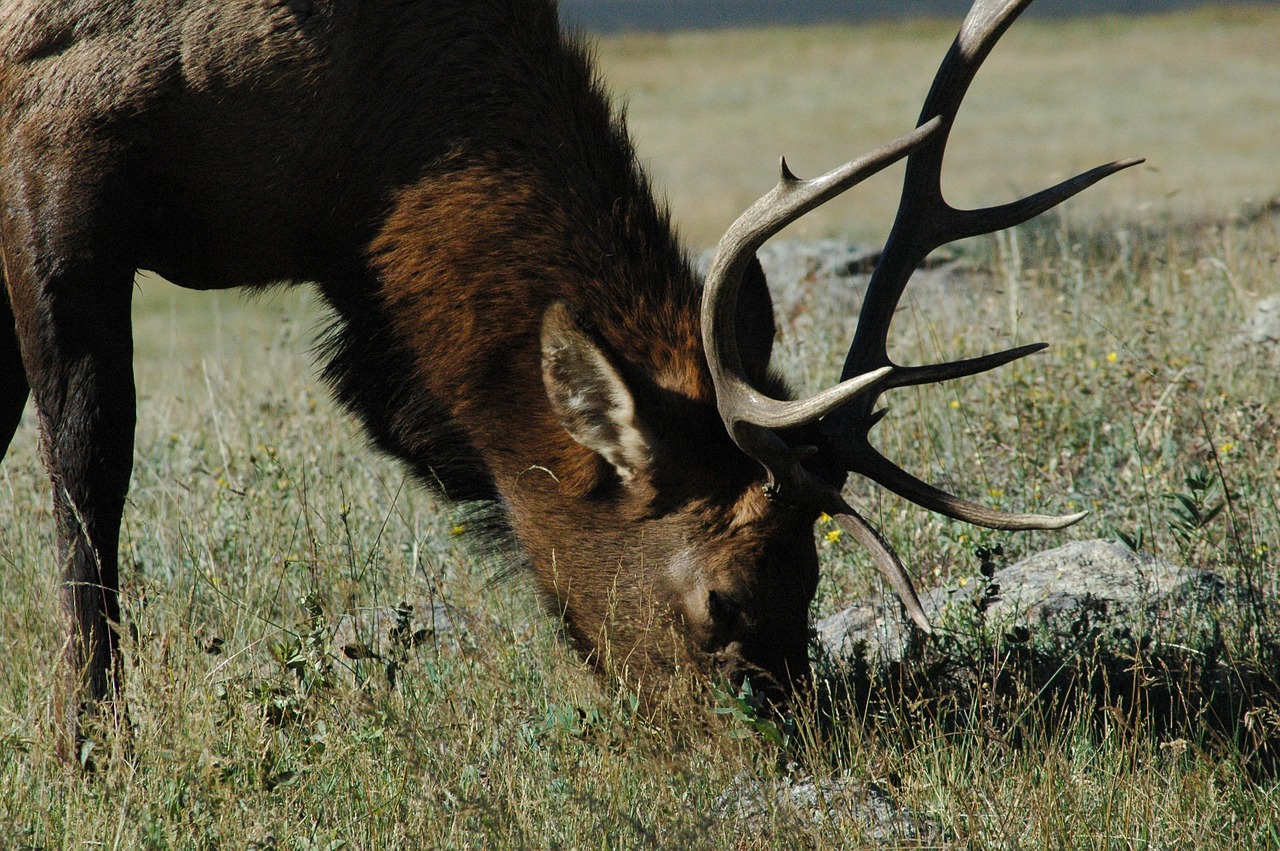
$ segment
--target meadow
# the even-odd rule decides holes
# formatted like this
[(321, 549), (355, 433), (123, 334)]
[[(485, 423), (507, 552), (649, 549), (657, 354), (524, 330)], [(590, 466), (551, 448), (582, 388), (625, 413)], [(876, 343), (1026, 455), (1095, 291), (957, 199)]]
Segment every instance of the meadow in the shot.
[[(0, 471), (0, 848), (830, 848), (863, 847), (1262, 848), (1280, 845), (1280, 782), (1235, 742), (1194, 725), (1168, 734), (1107, 711), (1044, 712), (1031, 694), (1015, 707), (1019, 737), (1002, 735), (981, 712), (937, 726), (925, 706), (885, 703), (802, 709), (785, 729), (761, 721), (726, 694), (699, 697), (659, 724), (638, 714), (632, 696), (597, 682), (570, 651), (519, 578), (495, 581), (496, 559), (468, 545), (466, 510), (442, 504), (375, 452), (317, 380), (309, 349), (323, 317), (304, 288), (256, 297), (186, 292), (142, 274), (134, 305), (139, 416), (134, 474), (121, 541), (130, 738), (100, 732), (82, 755), (99, 767), (91, 775), (56, 759), (49, 717), (57, 633), (51, 508), (30, 411)], [(1018, 23), (987, 62), (960, 116), (943, 185), (957, 206), (999, 202), (1112, 158), (1147, 156), (1147, 165), (1119, 174), (1040, 222), (954, 248), (976, 285), (909, 294), (894, 326), (893, 351), (905, 363), (962, 357), (1035, 340), (1052, 342), (1048, 352), (985, 377), (891, 394), (878, 445), (907, 469), (969, 497), (1006, 507), (1092, 513), (1065, 533), (993, 533), (934, 516), (859, 481), (850, 487), (925, 587), (978, 573), (976, 548), (1002, 546), (1008, 561), (1075, 538), (1119, 537), (1170, 560), (1250, 581), (1262, 597), (1280, 597), (1280, 361), (1236, 342), (1239, 327), (1263, 298), (1280, 294), (1280, 105), (1279, 12), (1252, 7), (1133, 18)], [(639, 149), (692, 248), (708, 248), (739, 211), (773, 185), (780, 152), (801, 175), (826, 169), (909, 129), (956, 22), (620, 36), (599, 44), (602, 73), (628, 108)], [(836, 375), (855, 320), (815, 299), (780, 319), (780, 366), (810, 390)], [(897, 198), (894, 171), (793, 226), (783, 237), (883, 238)], [(824, 569), (815, 618), (880, 589), (875, 569), (857, 548), (820, 530)], [(340, 652), (332, 639), (340, 629), (372, 643), (370, 613), (400, 607), (392, 653)], [(799, 812), (764, 791), (811, 779), (858, 790)], [(1270, 664), (1265, 629), (1228, 635), (1233, 665)], [(904, 828), (866, 817), (868, 800), (891, 801)], [(1280, 713), (1260, 710), (1247, 723), (1280, 739)]]

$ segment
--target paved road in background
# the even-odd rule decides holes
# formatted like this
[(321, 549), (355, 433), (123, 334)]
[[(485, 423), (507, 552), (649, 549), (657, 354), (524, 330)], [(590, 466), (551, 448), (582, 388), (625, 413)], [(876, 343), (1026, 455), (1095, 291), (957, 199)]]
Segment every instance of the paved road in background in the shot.
[[(911, 18), (927, 16), (959, 19), (969, 7), (971, 0), (720, 0), (560, 0), (563, 18), (590, 31), (602, 33), (630, 30), (659, 30), (776, 24), (809, 24), (838, 21), (862, 21), (879, 18)], [(1038, 0), (1026, 14), (1034, 16), (1054, 16), (1147, 13), (1209, 5), (1205, 0)], [(1275, 5), (1279, 0), (1237, 0), (1236, 5)]]

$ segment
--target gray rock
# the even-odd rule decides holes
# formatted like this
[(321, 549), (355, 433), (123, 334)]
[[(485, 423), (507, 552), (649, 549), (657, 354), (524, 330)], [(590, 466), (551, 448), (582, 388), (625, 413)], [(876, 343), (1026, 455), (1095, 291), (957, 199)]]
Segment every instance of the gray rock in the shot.
[(1252, 313), (1242, 325), (1236, 340), (1239, 347), (1260, 352), (1271, 359), (1273, 364), (1280, 366), (1280, 295), (1265, 297), (1255, 307)]
[(996, 573), (990, 585), (999, 587), (986, 611), (987, 620), (1001, 625), (1023, 623), (1063, 636), (1076, 634), (1082, 613), (1099, 615), (1128, 628), (1171, 635), (1188, 627), (1188, 616), (1223, 602), (1226, 582), (1212, 571), (1178, 567), (1144, 552), (1135, 552), (1117, 541), (1092, 540), (1073, 542), (1059, 548), (1034, 555)]
[(717, 809), (722, 817), (765, 825), (790, 824), (801, 830), (813, 829), (829, 840), (833, 834), (845, 835), (866, 842), (926, 841), (940, 839), (942, 832), (937, 825), (902, 807), (878, 784), (844, 774), (826, 778), (804, 775), (775, 780), (767, 780), (749, 776), (741, 778), (719, 798)]
[[(1212, 619), (1204, 616), (1211, 607), (1221, 605), (1229, 592), (1224, 579), (1210, 571), (1179, 567), (1110, 540), (1078, 541), (1032, 556), (996, 572), (989, 581), (975, 577), (921, 594), (921, 603), (933, 623), (942, 628), (962, 631), (983, 628), (1003, 633), (1020, 627), (1040, 640), (1061, 643), (1077, 641), (1087, 630), (1097, 636), (1144, 637), (1149, 641), (1199, 644), (1206, 640)], [(815, 624), (819, 642), (828, 657), (839, 663), (859, 659), (876, 665), (902, 662), (912, 641), (920, 639), (903, 616), (896, 598), (882, 596), (852, 606)]]
[[(839, 299), (839, 308), (852, 308), (854, 314), (861, 303), (866, 284), (880, 256), (880, 248), (851, 243), (842, 239), (823, 239), (807, 241), (782, 240), (768, 243), (756, 253), (769, 282), (777, 310), (784, 316), (791, 316), (816, 287)], [(715, 250), (710, 248), (698, 257), (696, 264), (699, 274), (706, 275)], [(839, 281), (845, 286), (833, 286)]]
[[(756, 253), (767, 277), (777, 313), (788, 322), (817, 303), (823, 311), (856, 317), (863, 301), (867, 284), (880, 258), (881, 249), (836, 238), (803, 241), (781, 240), (768, 243)], [(906, 295), (907, 299), (934, 294), (940, 287), (973, 277), (971, 269), (944, 250), (933, 254), (916, 273)], [(695, 264), (699, 273), (705, 276), (715, 251), (709, 248), (699, 256)]]
[[(904, 617), (900, 604), (896, 597), (888, 597), (881, 595), (870, 600), (857, 602), (837, 613), (817, 622), (814, 626), (821, 651), (827, 658), (838, 663), (849, 663), (860, 659), (880, 665), (902, 661), (906, 654), (908, 642), (915, 637), (915, 632)], [(921, 603), (931, 622), (935, 622), (938, 606), (931, 591), (921, 595)]]

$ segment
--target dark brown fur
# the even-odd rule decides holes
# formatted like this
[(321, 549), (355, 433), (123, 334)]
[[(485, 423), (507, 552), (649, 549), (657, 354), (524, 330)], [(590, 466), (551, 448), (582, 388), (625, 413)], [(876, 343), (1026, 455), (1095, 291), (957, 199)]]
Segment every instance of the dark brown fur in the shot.
[[(189, 288), (257, 287), (280, 281), (314, 280), (334, 312), (324, 375), (378, 444), (452, 499), (493, 501), (527, 559), (539, 591), (584, 656), (602, 670), (650, 685), (686, 651), (785, 683), (806, 676), (807, 611), (817, 572), (811, 516), (767, 501), (760, 467), (733, 447), (717, 417), (698, 326), (699, 283), (636, 162), (621, 116), (612, 111), (583, 46), (560, 35), (554, 6), (545, 0), (289, 0), (134, 0), (0, 0), (0, 248), (9, 302), (0, 301), (0, 443), (7, 446), (29, 391), (34, 397), (55, 503), (67, 625), (68, 733), (81, 707), (113, 697), (118, 685), (117, 534), (132, 464), (134, 411), (129, 304), (134, 270), (145, 267)], [(756, 272), (744, 302), (741, 338), (762, 373), (774, 332), (762, 276)], [(618, 405), (577, 408), (574, 387), (609, 401), (616, 374), (634, 402), (634, 418), (617, 420)]]

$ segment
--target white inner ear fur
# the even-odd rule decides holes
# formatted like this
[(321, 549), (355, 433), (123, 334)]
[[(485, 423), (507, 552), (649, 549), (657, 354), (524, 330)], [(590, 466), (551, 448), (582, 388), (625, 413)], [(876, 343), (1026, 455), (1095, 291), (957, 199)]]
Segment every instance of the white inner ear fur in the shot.
[(547, 394), (557, 418), (574, 440), (604, 457), (624, 482), (629, 482), (651, 466), (651, 442), (637, 414), (635, 400), (621, 375), (595, 343), (578, 328), (566, 306), (557, 302), (546, 310), (542, 328), (542, 371)]

